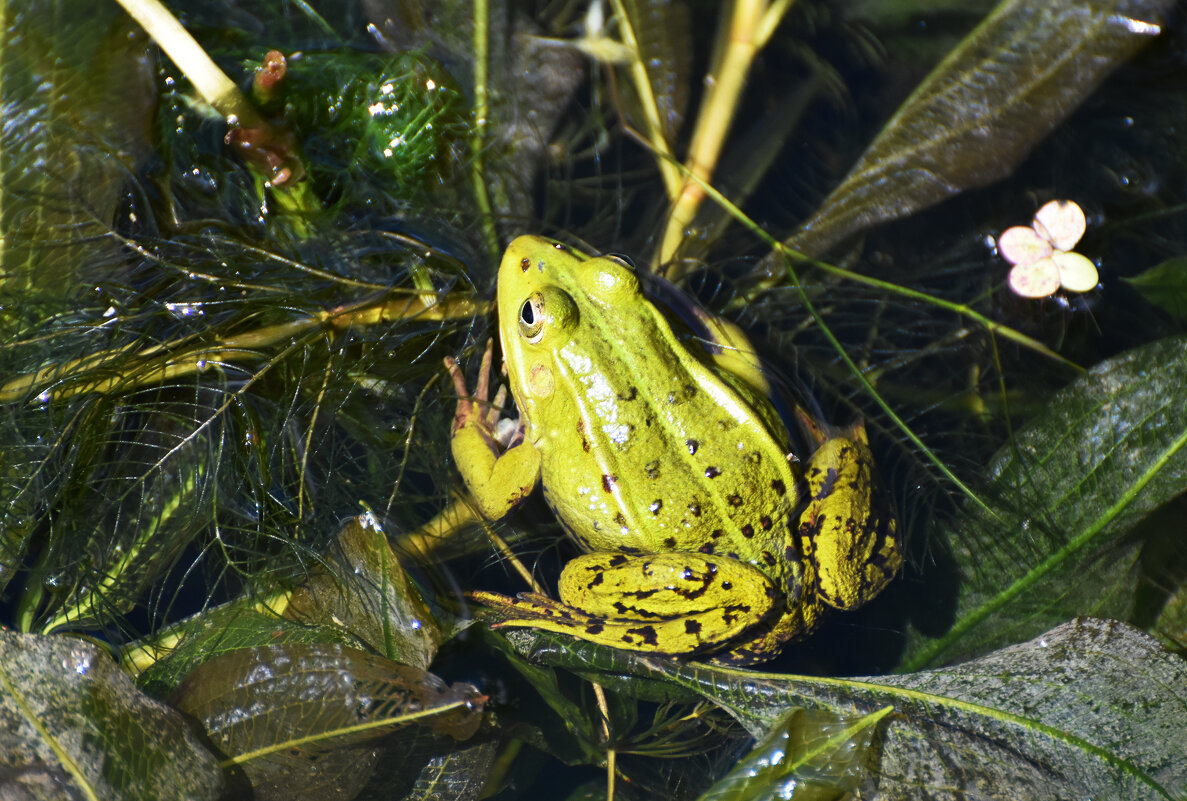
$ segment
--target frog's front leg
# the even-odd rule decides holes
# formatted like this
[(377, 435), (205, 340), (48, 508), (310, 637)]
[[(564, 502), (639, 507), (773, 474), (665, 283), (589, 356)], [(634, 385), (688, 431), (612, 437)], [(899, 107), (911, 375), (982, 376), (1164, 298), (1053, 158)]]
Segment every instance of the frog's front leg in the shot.
[(783, 604), (782, 593), (764, 573), (749, 565), (733, 559), (678, 552), (633, 556), (601, 552), (582, 555), (566, 564), (559, 582), (560, 603), (536, 594), (522, 594), (514, 599), (491, 593), (473, 593), (475, 600), (502, 613), (504, 619), (494, 627), (524, 627), (559, 632), (604, 645), (659, 654), (690, 655), (720, 648), (763, 621)]
[(809, 492), (808, 505), (801, 515), (798, 529), (801, 555), (816, 568), (816, 593), (819, 599), (835, 608), (849, 610), (859, 607), (877, 595), (892, 579), (901, 565), (901, 546), (894, 517), (880, 484), (862, 423), (857, 424), (840, 435), (823, 441), (809, 461), (805, 474)]
[(451, 375), (459, 400), (452, 428), (451, 449), (455, 463), (483, 515), (489, 519), (500, 519), (532, 492), (540, 478), (540, 453), (531, 442), (522, 439), (522, 426), (515, 426), (500, 436), (500, 410), (506, 396), (505, 388), (500, 388), (492, 404), (489, 398), (493, 342), (488, 340), (474, 396), (470, 397), (460, 368), (455, 360), (446, 357), (445, 364)]

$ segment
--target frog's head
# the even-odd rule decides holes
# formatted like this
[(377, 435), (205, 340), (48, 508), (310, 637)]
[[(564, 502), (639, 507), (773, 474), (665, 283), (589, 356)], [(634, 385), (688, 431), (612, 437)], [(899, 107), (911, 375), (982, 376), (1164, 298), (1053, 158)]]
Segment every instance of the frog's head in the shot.
[(569, 342), (591, 342), (615, 330), (614, 319), (625, 309), (629, 309), (640, 300), (643, 292), (633, 266), (624, 260), (613, 256), (592, 258), (556, 241), (536, 236), (521, 236), (512, 241), (506, 250), (498, 272), (497, 306), (501, 346), (513, 394), (525, 419), (540, 421), (539, 406), (548, 403), (556, 390), (557, 357)]

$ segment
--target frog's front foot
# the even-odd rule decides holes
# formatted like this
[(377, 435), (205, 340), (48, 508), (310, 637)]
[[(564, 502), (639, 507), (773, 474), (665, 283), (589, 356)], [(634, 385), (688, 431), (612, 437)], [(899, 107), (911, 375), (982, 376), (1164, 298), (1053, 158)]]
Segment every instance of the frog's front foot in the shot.
[(458, 396), (457, 408), (452, 426), (452, 434), (456, 435), (460, 429), (473, 427), (495, 443), (500, 450), (510, 448), (523, 433), (522, 421), (502, 417), (501, 413), (507, 398), (506, 386), (500, 385), (494, 398), (490, 399), (491, 376), (493, 361), (493, 339), (488, 339), (482, 360), (476, 386), (472, 395), (468, 392), (465, 377), (457, 360), (449, 356), (445, 357), (444, 362)]
[(494, 627), (524, 627), (564, 633), (588, 641), (629, 650), (668, 655), (690, 656), (723, 648), (773, 618), (784, 605), (784, 593), (761, 571), (737, 560), (686, 553), (671, 552), (633, 556), (615, 553), (589, 553), (568, 562), (560, 578), (560, 603), (536, 594), (523, 594), (514, 599), (491, 593), (474, 593), (471, 598), (499, 612), (503, 618)]
[(489, 399), (493, 353), (493, 340), (488, 340), (475, 390), (472, 396), (468, 393), (464, 376), (456, 360), (446, 356), (445, 363), (459, 397), (452, 428), (451, 449), (456, 463), (465, 483), (483, 515), (490, 519), (500, 519), (532, 492), (538, 482), (540, 470), (540, 454), (536, 448), (524, 440), (522, 422), (501, 417), (501, 411), (506, 398), (506, 387), (500, 387), (493, 401)]

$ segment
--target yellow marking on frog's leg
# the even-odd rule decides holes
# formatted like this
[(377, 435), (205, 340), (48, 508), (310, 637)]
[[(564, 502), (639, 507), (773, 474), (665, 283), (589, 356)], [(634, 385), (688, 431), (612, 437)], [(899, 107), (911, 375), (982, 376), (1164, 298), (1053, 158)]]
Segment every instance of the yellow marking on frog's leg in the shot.
[(783, 601), (781, 593), (762, 571), (736, 560), (684, 553), (668, 553), (634, 556), (612, 553), (592, 553), (578, 557), (567, 564), (560, 579), (561, 602), (526, 593), (513, 600), (489, 593), (476, 593), (471, 597), (501, 612), (505, 618), (494, 627), (527, 627), (563, 633), (588, 641), (624, 649), (676, 655), (691, 655), (720, 647), (764, 621)]
[(445, 364), (451, 375), (459, 400), (452, 428), (451, 448), (455, 463), (482, 514), (489, 519), (500, 519), (532, 492), (539, 480), (541, 459), (539, 451), (526, 440), (502, 452), (496, 432), (499, 416), (499, 407), (504, 394), (501, 390), (492, 404), (489, 399), (493, 342), (488, 340), (476, 388), (472, 398), (467, 390), (464, 377), (456, 361), (447, 357)]
[(826, 440), (813, 455), (805, 473), (810, 500), (800, 519), (799, 542), (803, 557), (816, 567), (816, 597), (835, 608), (849, 610), (859, 607), (873, 598), (891, 581), (901, 566), (901, 549), (895, 520), (876, 473), (871, 452), (864, 438), (864, 430), (854, 427), (854, 438), (840, 437)]

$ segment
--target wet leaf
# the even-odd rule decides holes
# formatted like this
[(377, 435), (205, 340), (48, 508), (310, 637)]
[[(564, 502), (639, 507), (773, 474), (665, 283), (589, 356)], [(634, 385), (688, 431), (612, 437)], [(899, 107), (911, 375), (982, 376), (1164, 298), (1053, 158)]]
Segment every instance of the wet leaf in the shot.
[(864, 774), (863, 764), (877, 724), (893, 707), (886, 708), (865, 716), (839, 715), (824, 709), (794, 709), (768, 731), (748, 754), (724, 777), (700, 797), (700, 801), (756, 801), (771, 799), (803, 801), (819, 799), (839, 799), (857, 789)]
[(23, 317), (36, 311), (44, 297), (71, 293), (100, 253), (111, 254), (117, 243), (107, 237), (105, 222), (111, 219), (129, 168), (148, 151), (149, 120), (155, 98), (146, 37), (115, 4), (77, 4), (68, 11), (54, 3), (36, 1), (6, 4), (6, 29), (3, 45), (4, 124), (0, 131), (0, 150), (4, 155), (4, 216), (0, 250), (4, 280), (20, 281), (29, 293), (20, 307), (4, 307), (4, 317)]
[(215, 757), (177, 712), (141, 694), (102, 649), (79, 639), (0, 632), (0, 769), (4, 798), (198, 799), (217, 799), (222, 791), (223, 775)]
[(389, 545), (385, 535), (370, 515), (363, 515), (348, 522), (339, 533), (335, 544), (322, 567), (293, 592), (285, 613), (287, 617), (307, 623), (341, 628), (392, 660), (426, 669), (434, 658), (441, 640), (440, 630), (430, 611)]
[(758, 738), (794, 707), (823, 708), (845, 715), (869, 713), (893, 705), (894, 711), (879, 731), (875, 759), (868, 766), (878, 791), (872, 798), (934, 797), (951, 799), (1084, 798), (1169, 799), (1187, 793), (1187, 763), (1181, 757), (1187, 747), (1187, 661), (1164, 650), (1155, 639), (1126, 624), (1096, 619), (1080, 619), (1061, 625), (1038, 638), (959, 665), (903, 675), (845, 678), (809, 677), (759, 673), (656, 658), (578, 642), (564, 636), (522, 632), (514, 640), (521, 650), (551, 664), (651, 678), (664, 678), (696, 691), (727, 709)]
[(340, 643), (346, 645), (363, 645), (349, 637), (338, 627), (305, 625), (284, 618), (251, 599), (242, 599), (203, 612), (179, 623), (151, 637), (128, 644), (121, 652), (121, 662), (127, 671), (138, 673), (137, 684), (155, 697), (163, 697), (173, 690), (182, 680), (202, 663), (226, 653), (258, 646), (311, 643)]
[[(687, 89), (690, 84), (691, 52), (687, 44), (689, 40), (689, 21), (688, 8), (683, 4), (669, 0), (640, 2), (636, 0), (625, 0), (623, 6), (638, 46), (637, 56), (647, 75), (664, 139), (669, 143), (674, 141), (684, 117), (687, 100)], [(647, 115), (637, 107), (641, 100), (632, 92), (628, 92), (627, 97), (631, 106), (631, 116), (641, 126)], [(629, 81), (623, 81), (623, 87), (628, 90), (633, 84)]]
[[(870, 227), (911, 214), (971, 188), (983, 186), (1009, 175), (1031, 149), (1058, 125), (1114, 70), (1157, 34), (1171, 4), (1166, 0), (1118, 0), (1096, 3), (1067, 0), (1035, 4), (1019, 0), (1005, 0), (939, 64), (896, 112), (839, 186), (822, 203), (817, 212), (785, 242), (790, 248), (817, 258), (840, 241)], [(761, 266), (771, 272), (780, 269), (772, 257)]]
[(336, 644), (279, 645), (235, 651), (203, 663), (177, 689), (172, 698), (177, 707), (201, 721), (212, 743), (227, 757), (226, 765), (243, 770), (257, 799), (322, 799), (328, 792), (351, 798), (366, 785), (385, 747), (414, 752), (437, 734), (463, 740), (473, 735), (481, 721), (484, 699), (472, 686), (458, 683), (450, 687), (430, 673)]
[[(404, 801), (470, 801), (479, 797), (485, 788), (500, 749), (496, 741), (488, 741), (453, 749), (448, 753), (433, 756), (421, 770), (412, 788), (404, 797)], [(391, 799), (390, 787), (381, 783), (373, 796), (364, 793), (362, 798)]]
[(1180, 256), (1168, 260), (1133, 277), (1124, 279), (1136, 289), (1151, 303), (1159, 307), (1181, 322), (1187, 321), (1187, 256)]
[(987, 508), (970, 504), (948, 539), (962, 576), (955, 622), (947, 634), (933, 641), (916, 641), (905, 663), (908, 669), (960, 659), (1030, 637), (1078, 614), (1127, 617), (1135, 588), (1131, 571), (1139, 543), (1126, 542), (1125, 535), (1147, 514), (1187, 489), (1187, 404), (1183, 401), (1187, 381), (1186, 338), (1171, 338), (1143, 346), (1100, 364), (1050, 399), (1047, 408), (992, 458), (987, 469)]

